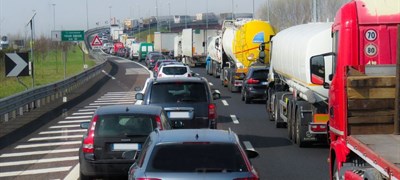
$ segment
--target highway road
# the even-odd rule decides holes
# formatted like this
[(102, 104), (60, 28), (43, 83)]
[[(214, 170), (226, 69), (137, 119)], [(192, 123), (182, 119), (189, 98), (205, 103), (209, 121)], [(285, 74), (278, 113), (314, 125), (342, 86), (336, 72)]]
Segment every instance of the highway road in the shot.
[[(104, 69), (103, 77), (98, 83), (94, 83), (87, 91), (81, 92), (83, 95), (69, 103), (65, 107), (57, 109), (50, 118), (46, 119), (47, 123), (33, 132), (21, 131), (19, 135), (24, 137), (0, 150), (0, 179), (78, 179), (79, 175), (78, 154), (78, 148), (85, 130), (79, 129), (79, 123), (88, 121), (96, 108), (100, 106), (114, 104), (127, 104), (134, 103), (135, 87), (142, 87), (149, 73), (144, 67), (132, 61), (114, 57), (109, 57), (110, 66)], [(219, 125), (219, 129), (231, 129), (238, 134), (241, 141), (248, 146), (252, 146), (261, 154), (251, 161), (258, 171), (261, 179), (328, 179), (328, 165), (326, 161), (328, 154), (328, 146), (320, 145), (308, 148), (299, 148), (286, 137), (286, 129), (276, 129), (273, 122), (269, 121), (265, 109), (265, 102), (246, 104), (240, 99), (240, 93), (229, 93), (226, 88), (221, 86), (219, 79), (206, 75), (204, 68), (193, 68), (195, 72), (209, 80), (211, 88), (220, 92), (222, 97), (217, 103), (217, 109)]]

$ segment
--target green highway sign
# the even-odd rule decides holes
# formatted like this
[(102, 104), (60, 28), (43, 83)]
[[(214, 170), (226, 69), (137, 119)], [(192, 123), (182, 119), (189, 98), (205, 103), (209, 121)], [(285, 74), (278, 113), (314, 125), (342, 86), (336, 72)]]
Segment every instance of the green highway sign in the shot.
[(84, 41), (84, 31), (82, 30), (76, 30), (74, 31), (61, 31), (61, 40), (64, 41)]

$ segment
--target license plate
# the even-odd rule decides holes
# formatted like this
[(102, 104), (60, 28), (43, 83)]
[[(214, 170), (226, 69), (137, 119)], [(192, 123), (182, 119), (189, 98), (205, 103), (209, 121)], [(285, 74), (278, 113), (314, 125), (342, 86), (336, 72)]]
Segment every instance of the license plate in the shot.
[(121, 151), (136, 150), (140, 150), (140, 144), (134, 143), (116, 143), (112, 144), (112, 151)]
[(190, 118), (189, 112), (177, 112), (171, 111), (173, 112), (169, 112), (169, 118)]
[(263, 82), (260, 84), (265, 85), (269, 84), (267, 83), (269, 82)]

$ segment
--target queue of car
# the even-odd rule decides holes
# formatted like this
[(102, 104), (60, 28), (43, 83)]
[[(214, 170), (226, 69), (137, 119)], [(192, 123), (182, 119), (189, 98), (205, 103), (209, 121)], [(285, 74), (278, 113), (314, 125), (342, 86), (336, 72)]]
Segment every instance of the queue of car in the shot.
[[(243, 180), (248, 179), (255, 180), (260, 178), (248, 159), (258, 156), (257, 152), (252, 149), (244, 149), (235, 133), (230, 130), (217, 130), (218, 124), (217, 106), (214, 101), (220, 98), (219, 92), (212, 91), (206, 78), (200, 77), (195, 77), (189, 67), (158, 52), (148, 52), (144, 62), (148, 69), (153, 71), (155, 77), (150, 77), (146, 80), (145, 89), (135, 95), (135, 99), (142, 104), (138, 105), (114, 105), (98, 107), (90, 122), (81, 124), (81, 128), (88, 129), (79, 150), (80, 176), (81, 180), (96, 178), (113, 178), (136, 180), (193, 179), (228, 179)], [(254, 87), (256, 76), (260, 74), (257, 69), (248, 79), (250, 85), (248, 92), (244, 93), (247, 97)], [(109, 51), (117, 51), (115, 55), (128, 58), (127, 49), (122, 47), (117, 48), (113, 45)]]

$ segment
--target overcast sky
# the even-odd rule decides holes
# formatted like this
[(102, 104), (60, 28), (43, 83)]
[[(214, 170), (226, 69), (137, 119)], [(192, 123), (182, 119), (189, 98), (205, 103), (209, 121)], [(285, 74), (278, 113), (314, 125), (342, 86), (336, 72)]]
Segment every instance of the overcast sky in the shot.
[[(35, 23), (36, 36), (40, 36), (41, 34), (48, 35), (53, 28), (53, 7), (55, 7), (55, 30), (86, 30), (87, 25), (86, 6), (86, 0), (0, 0), (0, 35), (19, 34), (23, 36), (26, 33), (30, 33), (29, 28), (26, 26), (36, 10)], [(89, 29), (95, 27), (97, 21), (103, 26), (108, 19), (111, 11), (111, 16), (121, 20), (128, 18), (148, 17), (156, 15), (156, 0), (88, 0)], [(169, 14), (168, 7), (168, 3), (170, 3), (171, 16), (177, 14), (181, 15), (186, 13), (190, 15), (194, 15), (201, 12), (206, 12), (207, 0), (158, 0), (158, 14), (161, 16)], [(234, 13), (252, 13), (253, 9), (253, 0), (212, 0), (208, 0), (208, 10), (215, 13), (228, 12), (232, 12), (232, 1), (234, 2)], [(268, 0), (254, 0), (256, 10)], [(185, 7), (186, 3), (187, 9)]]

